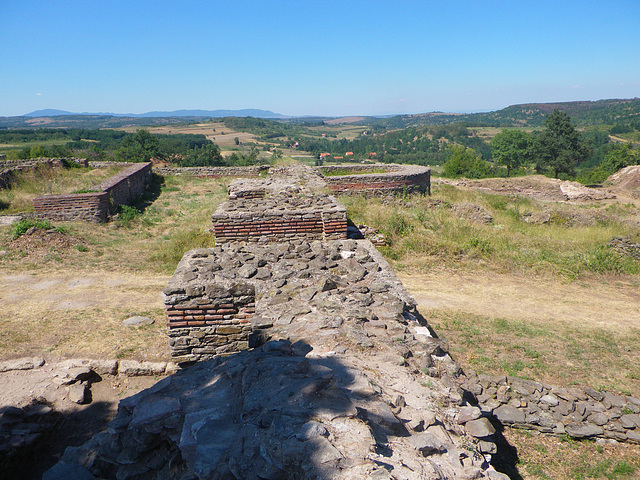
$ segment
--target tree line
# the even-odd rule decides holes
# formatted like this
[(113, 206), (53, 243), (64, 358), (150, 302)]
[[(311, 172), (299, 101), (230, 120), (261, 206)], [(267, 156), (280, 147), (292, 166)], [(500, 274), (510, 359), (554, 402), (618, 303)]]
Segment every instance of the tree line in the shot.
[[(222, 157), (218, 146), (201, 134), (151, 134), (148, 130), (140, 129), (133, 133), (116, 130), (86, 129), (21, 129), (19, 130), (0, 130), (0, 143), (13, 144), (43, 142), (39, 144), (11, 150), (8, 154), (8, 159), (24, 159), (42, 157), (59, 157), (82, 156), (95, 160), (106, 160), (126, 162), (144, 162), (152, 159), (164, 160), (179, 166), (220, 166), (243, 165), (257, 162), (257, 155), (250, 152), (246, 155), (237, 154), (226, 159)], [(52, 141), (65, 143), (49, 145), (43, 143)]]
[(490, 144), (492, 153), (493, 165), (483, 161), (481, 157), (472, 150), (454, 146), (450, 147), (447, 160), (444, 164), (444, 175), (451, 177), (481, 178), (496, 175), (496, 166), (506, 168), (506, 176), (519, 169), (532, 168), (538, 173), (548, 173), (557, 178), (569, 179), (576, 178), (576, 169), (582, 167), (577, 179), (585, 183), (600, 183), (613, 173), (624, 167), (637, 164), (640, 160), (640, 152), (629, 143), (611, 143), (607, 134), (603, 132), (580, 133), (575, 127), (568, 114), (555, 109), (551, 114), (545, 117), (542, 130), (530, 133), (519, 129), (505, 129), (495, 136)]

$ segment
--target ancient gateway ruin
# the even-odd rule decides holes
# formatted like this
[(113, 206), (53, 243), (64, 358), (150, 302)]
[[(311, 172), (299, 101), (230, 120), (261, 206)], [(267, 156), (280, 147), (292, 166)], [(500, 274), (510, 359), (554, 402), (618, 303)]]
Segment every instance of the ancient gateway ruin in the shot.
[(385, 194), (413, 189), (428, 192), (428, 171), (415, 171), (400, 180), (374, 172), (333, 183), (313, 169), (302, 167), (272, 168), (266, 177), (232, 181), (228, 199), (211, 216), (217, 246), (186, 252), (163, 293), (172, 359), (184, 369), (137, 395), (123, 400), (109, 429), (81, 447), (67, 449), (61, 462), (43, 478), (248, 479), (477, 479), (508, 480), (491, 463), (498, 450), (501, 424), (579, 438), (595, 437), (640, 443), (640, 400), (581, 388), (561, 388), (511, 377), (465, 374), (448, 352), (447, 342), (437, 337), (393, 271), (370, 241), (347, 238), (346, 209), (331, 195), (334, 185), (356, 185), (355, 191), (363, 191), (367, 174), (388, 180), (370, 183), (372, 193)]

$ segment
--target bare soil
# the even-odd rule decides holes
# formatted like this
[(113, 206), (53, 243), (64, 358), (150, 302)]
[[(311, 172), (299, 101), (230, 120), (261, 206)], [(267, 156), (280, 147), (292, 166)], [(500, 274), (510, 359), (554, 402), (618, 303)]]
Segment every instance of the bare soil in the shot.
[[(164, 329), (165, 325), (161, 291), (167, 283), (168, 276), (86, 271), (73, 271), (17, 273), (0, 269), (0, 303), (3, 307), (0, 317), (0, 359), (34, 355), (64, 357), (125, 358), (136, 358), (141, 360), (166, 361), (169, 355)], [(156, 321), (153, 325), (135, 328), (122, 325), (123, 320), (134, 315), (145, 315)]]

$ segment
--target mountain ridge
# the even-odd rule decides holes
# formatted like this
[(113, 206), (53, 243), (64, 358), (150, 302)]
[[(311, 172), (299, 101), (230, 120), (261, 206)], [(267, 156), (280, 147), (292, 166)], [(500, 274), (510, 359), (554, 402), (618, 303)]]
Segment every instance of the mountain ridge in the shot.
[(140, 114), (126, 113), (92, 112), (84, 112), (80, 113), (54, 109), (43, 109), (34, 111), (21, 116), (34, 118), (41, 117), (64, 116), (77, 116), (81, 115), (88, 116), (108, 116), (134, 118), (178, 117), (212, 117), (217, 118), (233, 116), (251, 116), (261, 118), (286, 118), (287, 116), (267, 110), (257, 109), (249, 109), (229, 110), (221, 109), (213, 110), (191, 109), (183, 109), (171, 111), (153, 111)]

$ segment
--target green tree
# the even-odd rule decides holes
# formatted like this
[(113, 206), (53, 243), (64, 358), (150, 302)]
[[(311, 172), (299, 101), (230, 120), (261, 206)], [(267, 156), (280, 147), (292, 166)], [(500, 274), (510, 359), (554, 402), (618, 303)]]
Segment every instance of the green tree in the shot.
[(443, 166), (444, 170), (443, 175), (450, 178), (456, 178), (463, 177), (475, 179), (487, 177), (491, 175), (491, 168), (487, 162), (483, 160), (480, 155), (476, 153), (473, 149), (458, 145), (450, 145), (447, 151), (447, 159)]
[(507, 177), (509, 177), (512, 169), (515, 169), (530, 162), (533, 157), (534, 142), (530, 134), (522, 130), (505, 130), (495, 136), (491, 143), (493, 158), (496, 164), (505, 166), (507, 169)]
[(612, 145), (608, 148), (601, 163), (586, 173), (580, 180), (584, 183), (588, 184), (595, 183), (601, 183), (614, 173), (625, 167), (640, 163), (640, 152), (632, 148), (629, 143)]
[(560, 173), (573, 174), (574, 167), (588, 156), (589, 151), (585, 144), (582, 140), (580, 134), (575, 128), (568, 114), (555, 109), (551, 114), (544, 119), (543, 124), (545, 128), (538, 137), (538, 145), (539, 167), (552, 169), (554, 173), (555, 178), (558, 178)]
[(160, 156), (160, 144), (158, 139), (147, 130), (141, 129), (134, 135), (125, 137), (120, 146), (115, 152), (116, 160), (128, 162), (147, 162), (152, 158), (156, 158)]
[(197, 146), (190, 150), (188, 154), (184, 156), (178, 163), (180, 167), (210, 166), (221, 166), (225, 164), (217, 145), (213, 144), (209, 144), (199, 147)]

